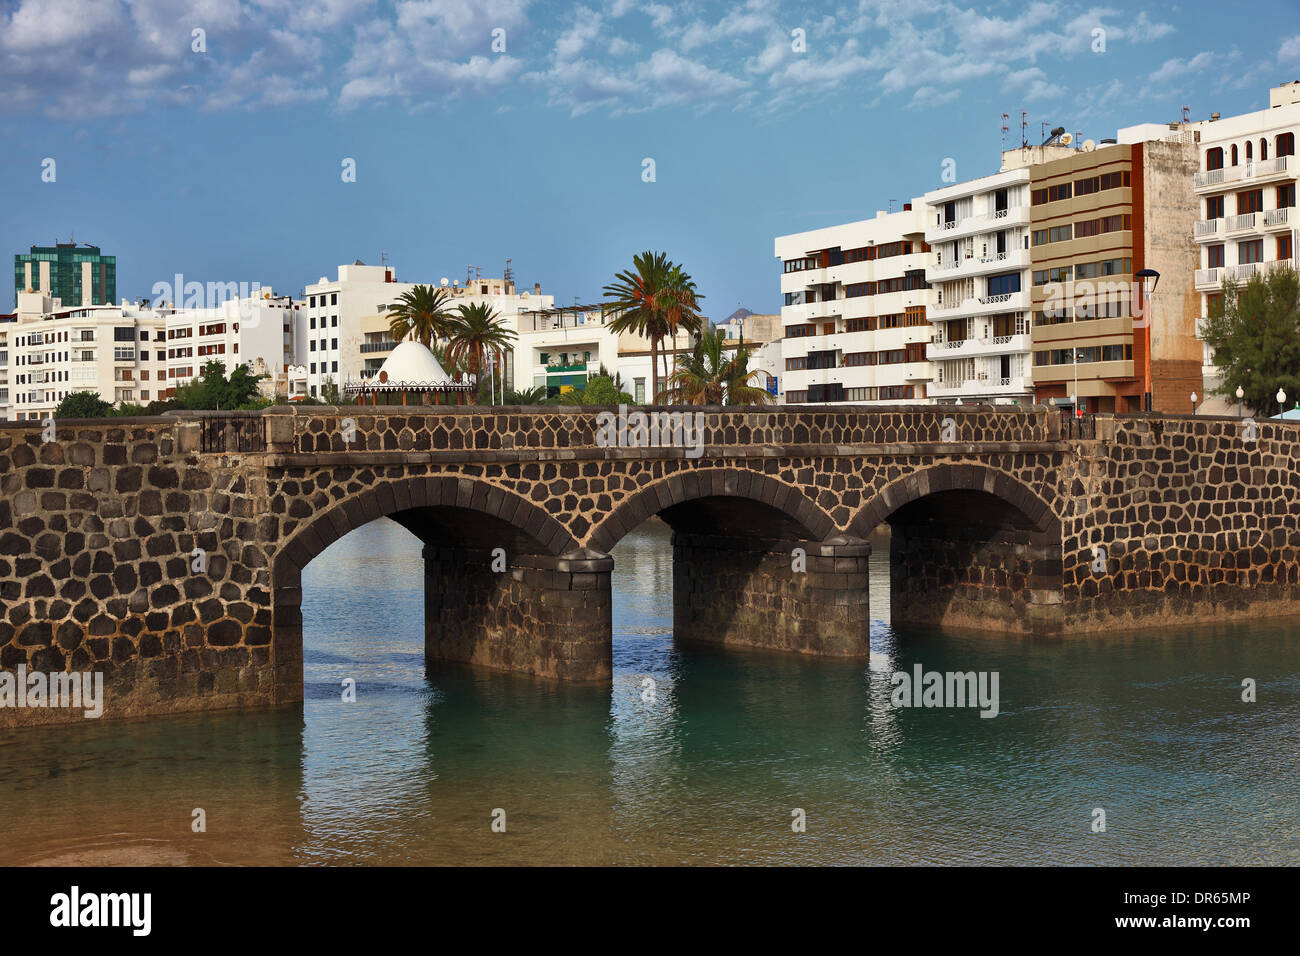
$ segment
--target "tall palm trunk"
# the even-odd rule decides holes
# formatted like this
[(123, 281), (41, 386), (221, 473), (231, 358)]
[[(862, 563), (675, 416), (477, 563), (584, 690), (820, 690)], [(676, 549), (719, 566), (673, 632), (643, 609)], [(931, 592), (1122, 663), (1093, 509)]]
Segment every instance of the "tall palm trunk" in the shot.
[(659, 388), (657, 347), (658, 339), (652, 335), (650, 339), (652, 366), (652, 392), (650, 404), (654, 405), (658, 403)]

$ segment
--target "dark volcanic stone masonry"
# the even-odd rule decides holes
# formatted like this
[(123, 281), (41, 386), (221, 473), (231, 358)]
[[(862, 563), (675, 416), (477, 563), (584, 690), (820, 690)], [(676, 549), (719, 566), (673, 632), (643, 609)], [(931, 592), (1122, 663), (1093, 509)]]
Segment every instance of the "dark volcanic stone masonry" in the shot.
[[(915, 407), (888, 408), (707, 409), (704, 457), (689, 459), (680, 448), (599, 447), (596, 409), (302, 408), (207, 416), (208, 421), (162, 418), (58, 423), (54, 441), (43, 441), (39, 423), (0, 424), (0, 668), (105, 673), (109, 717), (296, 702), (302, 697), (301, 571), (312, 558), (348, 531), (384, 515), (400, 522), (425, 542), (426, 648), (430, 658), (567, 680), (606, 680), (610, 672), (610, 551), (626, 532), (654, 514), (675, 528), (675, 611), (679, 637), (820, 654), (866, 654), (866, 539), (883, 521), (891, 524), (892, 604), (898, 620), (1049, 634), (1296, 612), (1300, 563), (1300, 427), (1263, 421), (1251, 441), (1241, 422), (1225, 419), (1098, 417), (1095, 439), (1064, 439), (1047, 408)], [(81, 718), (56, 710), (0, 708), (0, 725)], [(793, 570), (789, 554), (798, 546), (809, 556), (806, 571)]]

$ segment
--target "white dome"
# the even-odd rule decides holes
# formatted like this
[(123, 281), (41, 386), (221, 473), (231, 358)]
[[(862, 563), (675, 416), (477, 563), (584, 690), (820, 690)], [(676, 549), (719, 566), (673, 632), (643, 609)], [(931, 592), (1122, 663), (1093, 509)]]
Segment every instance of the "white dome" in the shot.
[(452, 384), (453, 380), (444, 370), (429, 349), (417, 341), (407, 341), (398, 344), (382, 365), (374, 380), (378, 384), (393, 385), (408, 384), (426, 387)]

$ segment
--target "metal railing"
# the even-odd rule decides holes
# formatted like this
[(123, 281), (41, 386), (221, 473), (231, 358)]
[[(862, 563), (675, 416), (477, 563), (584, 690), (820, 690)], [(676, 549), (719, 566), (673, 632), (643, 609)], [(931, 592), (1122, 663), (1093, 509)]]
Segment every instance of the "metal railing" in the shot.
[(1092, 414), (1077, 415), (1072, 411), (1062, 411), (1061, 434), (1064, 439), (1091, 440), (1096, 438), (1096, 416)]
[(266, 437), (265, 418), (261, 416), (237, 417), (230, 415), (214, 415), (200, 417), (200, 452), (205, 453), (236, 452), (258, 452), (266, 450)]

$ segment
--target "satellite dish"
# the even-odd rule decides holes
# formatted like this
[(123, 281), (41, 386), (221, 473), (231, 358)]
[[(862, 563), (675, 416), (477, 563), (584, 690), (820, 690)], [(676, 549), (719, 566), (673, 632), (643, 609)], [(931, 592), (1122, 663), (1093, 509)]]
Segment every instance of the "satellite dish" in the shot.
[(1061, 144), (1068, 147), (1074, 140), (1073, 134), (1067, 132), (1061, 135), (1060, 140)]
[(446, 287), (449, 283), (448, 279), (444, 276), (440, 281), (440, 286)]
[(457, 279), (452, 281), (452, 286), (457, 288), (459, 284)]
[(1087, 139), (1082, 144), (1083, 151), (1088, 152), (1094, 151), (1096, 147), (1095, 141), (1091, 139)]

